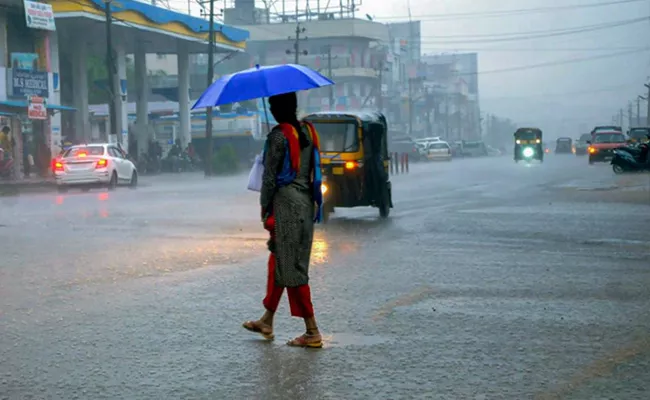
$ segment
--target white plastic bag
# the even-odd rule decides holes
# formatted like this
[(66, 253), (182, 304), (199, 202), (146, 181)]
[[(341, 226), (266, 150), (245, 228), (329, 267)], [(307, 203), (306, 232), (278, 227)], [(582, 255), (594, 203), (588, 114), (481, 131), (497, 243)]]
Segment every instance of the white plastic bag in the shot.
[(256, 157), (249, 175), (248, 184), (248, 190), (259, 192), (261, 192), (263, 175), (264, 171), (263, 158), (262, 154), (256, 155)]

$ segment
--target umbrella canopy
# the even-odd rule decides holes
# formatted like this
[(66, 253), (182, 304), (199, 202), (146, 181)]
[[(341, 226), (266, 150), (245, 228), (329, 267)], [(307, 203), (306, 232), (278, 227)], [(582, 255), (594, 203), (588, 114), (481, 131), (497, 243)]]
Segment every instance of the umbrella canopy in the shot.
[(259, 66), (224, 76), (216, 81), (208, 87), (192, 107), (192, 109), (210, 107), (258, 98), (268, 97), (285, 93), (307, 90), (334, 84), (334, 82), (315, 71), (303, 66), (294, 64), (284, 64), (269, 66)]

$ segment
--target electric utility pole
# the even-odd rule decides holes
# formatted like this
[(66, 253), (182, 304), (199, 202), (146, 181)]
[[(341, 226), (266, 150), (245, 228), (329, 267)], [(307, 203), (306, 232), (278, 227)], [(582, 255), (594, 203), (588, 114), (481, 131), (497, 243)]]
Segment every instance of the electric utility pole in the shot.
[(624, 112), (622, 108), (619, 111), (618, 125), (622, 128), (624, 120)]
[(632, 126), (633, 122), (632, 102), (630, 101), (628, 104), (628, 129)]
[(647, 105), (647, 114), (646, 116), (647, 120), (646, 122), (646, 126), (650, 127), (650, 85), (648, 84), (644, 84), (644, 85), (648, 90), (648, 94), (646, 98), (648, 100)]
[[(204, 173), (206, 177), (212, 176), (213, 134), (212, 107), (207, 107), (206, 112), (206, 130), (205, 134), (206, 144), (206, 156), (204, 160)], [(215, 36), (214, 27), (214, 0), (210, 0), (209, 13), (209, 32), (207, 84), (207, 88), (213, 83), (214, 77), (214, 34)]]
[(641, 100), (645, 100), (647, 99), (643, 96), (639, 95), (637, 97), (637, 110), (636, 117), (635, 126), (641, 126), (640, 109), (640, 104)]
[[(115, 80), (115, 76), (117, 73), (117, 69), (115, 63), (115, 58), (113, 50), (112, 35), (112, 0), (105, 0), (105, 14), (106, 34), (107, 38), (106, 45), (106, 66), (108, 77), (108, 86), (107, 90), (108, 96), (109, 118), (110, 130), (107, 134), (115, 134), (118, 143), (122, 143), (122, 137), (121, 132), (117, 132), (116, 96), (119, 94)], [(89, 135), (89, 132), (83, 132), (83, 136)]]
[[(332, 46), (327, 44), (326, 48), (327, 56), (327, 61), (328, 77), (331, 81), (333, 79), (332, 64)], [(329, 108), (331, 112), (334, 108), (334, 92), (333, 85), (329, 85), (328, 89), (329, 97)]]
[(409, 78), (408, 83), (408, 106), (409, 104), (408, 110), (409, 132), (409, 136), (412, 137), (413, 133), (413, 108), (414, 104), (413, 97), (413, 78)]
[(301, 51), (300, 48), (300, 40), (307, 40), (306, 36), (301, 38), (301, 34), (307, 30), (303, 27), (302, 28), (299, 21), (296, 25), (295, 33), (295, 37), (289, 37), (288, 39), (294, 41), (293, 47), (293, 51), (291, 50), (286, 50), (286, 54), (294, 54), (295, 57), (294, 64), (299, 64), (299, 59), (300, 55), (307, 55), (309, 51), (305, 50)]

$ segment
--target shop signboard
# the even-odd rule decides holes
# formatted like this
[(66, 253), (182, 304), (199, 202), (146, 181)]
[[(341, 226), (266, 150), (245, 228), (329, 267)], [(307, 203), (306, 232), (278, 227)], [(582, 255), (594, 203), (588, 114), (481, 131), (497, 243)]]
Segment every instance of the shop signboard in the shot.
[(49, 91), (48, 76), (47, 72), (21, 70), (19, 69), (11, 69), (10, 96), (13, 97), (19, 97), (24, 98), (32, 96), (47, 98), (49, 95)]
[(36, 96), (30, 96), (28, 104), (28, 118), (34, 120), (47, 120), (47, 108), (46, 101), (44, 98)]
[(18, 70), (23, 70), (34, 71), (38, 70), (38, 54), (34, 53), (11, 53), (11, 68)]
[(56, 31), (54, 15), (52, 5), (34, 1), (24, 0), (24, 4), (26, 21), (26, 26), (29, 28), (46, 30), (51, 31)]

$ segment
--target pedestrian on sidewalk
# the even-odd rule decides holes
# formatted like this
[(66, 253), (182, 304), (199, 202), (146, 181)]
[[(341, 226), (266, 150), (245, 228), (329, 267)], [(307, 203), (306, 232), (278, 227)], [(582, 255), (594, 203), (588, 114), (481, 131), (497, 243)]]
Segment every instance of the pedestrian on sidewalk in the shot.
[[(297, 97), (295, 92), (269, 97), (270, 110), (278, 124), (268, 135), (265, 146), (263, 183), (260, 197), (262, 221), (265, 229), (270, 232), (267, 289), (263, 304), (266, 310), (260, 320), (244, 322), (243, 328), (261, 334), (268, 340), (274, 339), (273, 328), (274, 316), (285, 287), (287, 288), (291, 315), (304, 319), (306, 329), (305, 333), (287, 342), (289, 346), (322, 348), (322, 338), (315, 319), (309, 283), (309, 265), (315, 221), (319, 221), (321, 192), (320, 183), (319, 140), (313, 125), (299, 122), (297, 118)], [(315, 215), (315, 202), (319, 208)]]

